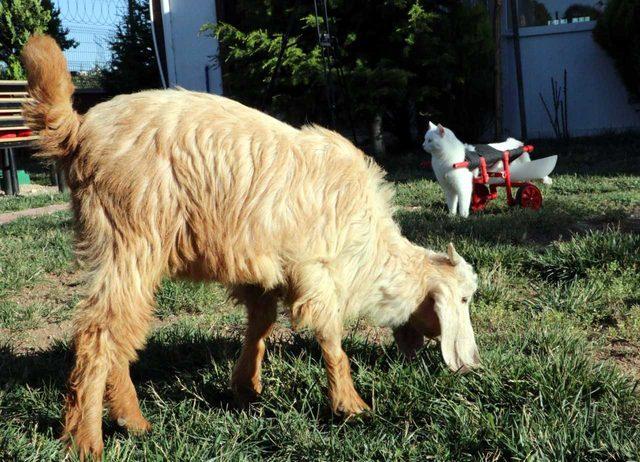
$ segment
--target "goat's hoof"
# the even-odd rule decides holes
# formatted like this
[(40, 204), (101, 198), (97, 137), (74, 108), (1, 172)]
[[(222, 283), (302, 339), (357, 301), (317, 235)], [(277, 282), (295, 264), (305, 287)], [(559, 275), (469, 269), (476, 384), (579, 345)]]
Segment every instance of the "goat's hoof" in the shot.
[(67, 450), (75, 450), (78, 454), (79, 458), (81, 462), (90, 461), (98, 461), (102, 460), (102, 455), (104, 448), (104, 444), (100, 436), (98, 437), (90, 435), (82, 435), (78, 434), (76, 435), (65, 435), (62, 439), (68, 442)]
[(232, 389), (235, 401), (240, 408), (245, 409), (249, 407), (252, 404), (259, 400), (262, 390), (262, 386), (260, 381), (250, 381), (248, 382), (236, 382), (232, 383)]
[(137, 435), (141, 435), (150, 431), (152, 427), (148, 420), (141, 415), (127, 418), (125, 417), (119, 417), (115, 419), (117, 423), (120, 427), (126, 428), (129, 433)]
[(346, 399), (340, 399), (332, 405), (335, 413), (344, 417), (347, 418), (368, 412), (372, 409), (357, 395), (350, 397)]

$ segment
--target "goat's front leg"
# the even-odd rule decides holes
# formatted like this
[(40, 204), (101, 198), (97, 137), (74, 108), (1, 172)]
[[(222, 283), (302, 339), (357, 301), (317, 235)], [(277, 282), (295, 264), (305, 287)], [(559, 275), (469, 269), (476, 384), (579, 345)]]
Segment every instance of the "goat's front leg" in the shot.
[(359, 414), (370, 409), (368, 405), (364, 402), (355, 389), (352, 379), (348, 357), (341, 347), (342, 328), (335, 326), (326, 326), (321, 330), (316, 332), (316, 337), (321, 347), (324, 360), (327, 372), (328, 380), (329, 395), (333, 412), (347, 416)]
[(308, 327), (312, 329), (321, 348), (327, 372), (329, 395), (333, 412), (348, 415), (358, 414), (369, 409), (367, 405), (360, 397), (354, 388), (348, 358), (341, 346), (342, 334), (342, 319), (339, 308), (340, 304), (335, 288), (336, 284), (331, 273), (328, 269), (326, 262), (317, 261), (304, 264), (294, 270), (295, 284), (297, 288), (298, 296), (291, 305), (291, 321), (294, 329)]

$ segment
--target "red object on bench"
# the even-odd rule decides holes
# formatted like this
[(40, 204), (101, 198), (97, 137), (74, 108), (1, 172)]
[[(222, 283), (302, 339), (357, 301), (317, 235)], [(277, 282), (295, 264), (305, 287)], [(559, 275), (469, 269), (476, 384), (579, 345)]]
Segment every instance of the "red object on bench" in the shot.
[(0, 135), (0, 139), (9, 139), (23, 137), (28, 137), (33, 135), (33, 134), (32, 130), (23, 130), (16, 132), (12, 132), (1, 134)]
[[(0, 168), (4, 171), (1, 187), (5, 194), (10, 195), (19, 194), (20, 190), (17, 175), (16, 155), (15, 150), (34, 146), (38, 138), (28, 125), (22, 114), (21, 105), (30, 101), (28, 90), (28, 82), (24, 80), (0, 80)], [(59, 185), (63, 184), (60, 180)]]

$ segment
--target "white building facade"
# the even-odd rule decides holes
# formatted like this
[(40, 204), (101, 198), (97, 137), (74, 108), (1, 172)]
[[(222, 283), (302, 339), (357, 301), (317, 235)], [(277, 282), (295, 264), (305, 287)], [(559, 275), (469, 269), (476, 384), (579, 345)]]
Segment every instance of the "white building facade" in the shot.
[(155, 40), (162, 64), (166, 85), (170, 87), (179, 86), (190, 90), (222, 94), (222, 81), (221, 70), (215, 59), (218, 54), (218, 41), (209, 35), (200, 32), (201, 27), (207, 23), (217, 23), (216, 0), (151, 0)]
[[(529, 138), (553, 137), (555, 133), (541, 99), (545, 100), (553, 116), (551, 78), (562, 86), (565, 69), (567, 73), (567, 123), (570, 136), (585, 136), (611, 132), (640, 129), (640, 103), (632, 101), (615, 68), (613, 61), (595, 41), (593, 35), (595, 13), (589, 16), (588, 9), (602, 10), (604, 0), (516, 0), (523, 75), (524, 104)], [(193, 90), (222, 94), (222, 78), (219, 66), (214, 58), (218, 56), (218, 41), (214, 38), (199, 32), (203, 24), (217, 22), (216, 0), (151, 0), (154, 16), (154, 29), (167, 86), (179, 86)], [(511, 12), (511, 0), (503, 0), (501, 52), (503, 115), (503, 136), (521, 137), (521, 130)], [(570, 9), (576, 4), (587, 8), (578, 19), (569, 17)]]
[[(593, 33), (596, 23), (590, 16), (582, 16), (576, 19), (566, 17), (569, 6), (577, 4), (599, 10), (603, 9), (603, 2), (598, 0), (517, 0), (525, 110), (529, 138), (554, 137), (554, 131), (541, 99), (542, 95), (554, 117), (551, 83), (552, 77), (562, 86), (565, 69), (567, 73), (567, 99), (568, 127), (570, 136), (581, 136), (640, 129), (640, 103), (632, 100), (616, 70), (613, 60), (594, 40)], [(514, 47), (514, 38), (509, 0), (504, 0), (502, 23), (503, 119), (504, 135), (519, 137), (521, 133)]]

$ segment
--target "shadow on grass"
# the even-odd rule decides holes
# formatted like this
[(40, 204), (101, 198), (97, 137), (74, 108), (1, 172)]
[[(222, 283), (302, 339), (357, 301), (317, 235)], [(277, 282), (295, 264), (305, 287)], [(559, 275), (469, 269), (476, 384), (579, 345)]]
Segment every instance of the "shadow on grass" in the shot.
[[(555, 198), (546, 202), (544, 210), (536, 211), (515, 207), (509, 209), (490, 207), (481, 214), (472, 215), (467, 219), (447, 215), (444, 206), (425, 208), (413, 211), (401, 210), (396, 214), (404, 235), (411, 240), (421, 243), (433, 236), (443, 239), (454, 240), (461, 237), (470, 239), (479, 243), (498, 244), (516, 244), (523, 243), (546, 244), (559, 239), (568, 238), (577, 231), (576, 224), (589, 218), (589, 214), (580, 205), (560, 201)], [(617, 225), (625, 216), (624, 210), (609, 210), (598, 220), (603, 224)]]
[[(229, 386), (232, 366), (239, 355), (242, 343), (239, 337), (208, 336), (200, 331), (185, 332), (178, 328), (157, 332), (139, 355), (139, 360), (131, 366), (131, 376), (141, 400), (170, 402), (177, 403), (196, 397), (198, 402), (207, 407), (238, 413), (242, 410), (237, 407)], [(6, 399), (3, 411), (7, 416), (20, 415), (43, 434), (52, 429), (56, 436), (62, 431), (60, 409), (67, 386), (67, 379), (73, 364), (73, 353), (67, 345), (58, 342), (51, 349), (28, 354), (17, 354), (8, 346), (0, 347), (0, 391), (5, 391), (15, 399)], [(281, 368), (283, 363), (294, 364), (299, 358), (309, 358), (322, 377), (322, 386), (324, 390), (324, 374), (320, 348), (314, 339), (295, 335), (286, 340), (268, 341), (265, 363), (276, 360)], [(344, 347), (350, 357), (354, 376), (362, 366), (385, 372), (392, 364), (402, 360), (396, 348), (386, 349), (379, 345), (347, 337), (344, 341)], [(30, 404), (24, 393), (41, 393), (58, 406), (58, 412), (51, 412), (51, 408)], [(424, 350), (419, 360), (434, 368), (440, 361), (438, 352), (432, 348)], [(325, 412), (320, 416), (326, 425), (334, 420), (327, 401)], [(121, 431), (114, 423), (105, 424), (105, 435)], [(305, 395), (309, 391), (296, 386), (286, 393)], [(264, 408), (261, 412), (268, 416), (276, 410)], [(265, 371), (265, 379), (269, 377), (269, 371)]]
[(537, 147), (533, 154), (542, 157), (552, 155), (558, 155), (559, 159), (556, 174), (572, 173), (593, 175), (598, 174), (602, 175), (617, 174), (640, 174), (640, 165), (638, 161), (638, 152), (640, 152), (640, 133), (630, 133), (614, 134), (591, 137), (580, 137), (567, 140), (555, 140), (551, 139), (535, 140), (531, 143)]
[[(228, 388), (229, 373), (240, 346), (238, 338), (210, 337), (200, 331), (172, 328), (156, 333), (133, 370), (133, 378), (151, 420), (158, 423), (152, 440), (133, 442), (143, 451), (163, 451), (156, 458), (165, 458), (178, 423), (181, 431), (196, 435), (187, 448), (203, 445), (219, 425), (230, 428), (229, 446), (246, 443), (264, 458), (283, 460), (325, 460), (331, 435), (339, 436), (339, 460), (360, 460), (356, 455), (366, 453), (365, 460), (424, 460), (441, 448), (452, 455), (442, 460), (467, 460), (470, 453), (482, 458), (524, 459), (534, 451), (549, 460), (560, 460), (564, 454), (576, 455), (575, 459), (598, 460), (632, 460), (637, 451), (638, 400), (633, 383), (610, 367), (593, 362), (586, 341), (560, 328), (548, 329), (535, 322), (525, 331), (500, 334), (483, 353), (484, 368), (479, 372), (457, 377), (443, 367), (436, 347), (423, 349), (411, 365), (400, 363), (396, 349), (348, 338), (344, 347), (353, 361), (355, 383), (364, 399), (377, 403), (372, 418), (338, 423), (329, 412), (319, 350), (312, 339), (294, 337), (289, 341), (270, 342), (264, 401), (256, 405), (257, 417), (234, 411)], [(0, 378), (0, 407), (4, 419), (19, 421), (19, 432), (35, 432), (48, 438), (59, 434), (60, 405), (70, 356), (60, 344), (49, 351), (28, 356), (17, 356), (7, 349), (0, 350), (0, 367), (7, 369)], [(112, 422), (104, 426), (108, 448), (120, 443), (107, 437), (120, 432)], [(416, 441), (426, 441), (434, 446), (412, 449)], [(408, 440), (406, 434), (415, 434), (417, 438)], [(218, 432), (221, 438), (228, 438), (226, 432)], [(399, 451), (409, 451), (398, 458)]]
[[(192, 336), (188, 338), (174, 338), (173, 343), (167, 339), (154, 338), (149, 341), (146, 348), (140, 352), (139, 359), (131, 368), (132, 379), (141, 399), (155, 399), (150, 394), (150, 388), (157, 389), (161, 399), (167, 401), (180, 401), (193, 397), (188, 394), (196, 394), (210, 406), (227, 410), (234, 410), (233, 398), (228, 386), (229, 380), (202, 385), (198, 372), (217, 363), (226, 364), (236, 358), (240, 350), (240, 338), (209, 338)], [(20, 394), (25, 390), (33, 391), (55, 396), (56, 404), (61, 406), (67, 387), (67, 379), (73, 365), (73, 351), (65, 345), (58, 343), (48, 350), (29, 354), (17, 354), (8, 347), (0, 347), (0, 389), (10, 393), (14, 392), (19, 396), (2, 410), (6, 415), (23, 414), (25, 407), (25, 398)], [(35, 406), (27, 412), (29, 422), (43, 434), (52, 429), (55, 435), (61, 435), (61, 415), (56, 416), (41, 406)], [(121, 432), (118, 426), (110, 422), (105, 424), (105, 435)], [(15, 408), (11, 403), (15, 401)]]

